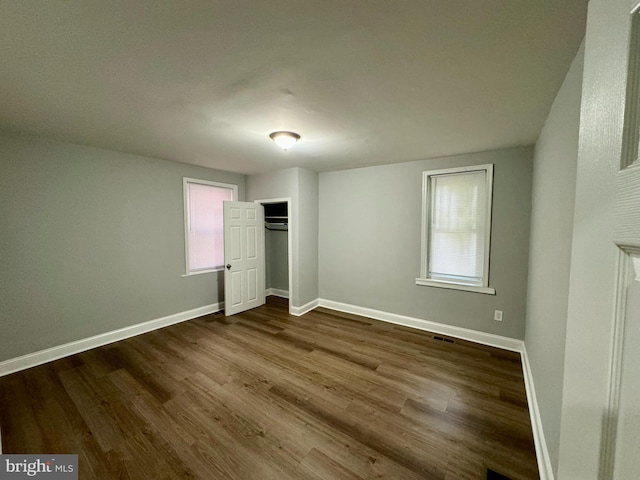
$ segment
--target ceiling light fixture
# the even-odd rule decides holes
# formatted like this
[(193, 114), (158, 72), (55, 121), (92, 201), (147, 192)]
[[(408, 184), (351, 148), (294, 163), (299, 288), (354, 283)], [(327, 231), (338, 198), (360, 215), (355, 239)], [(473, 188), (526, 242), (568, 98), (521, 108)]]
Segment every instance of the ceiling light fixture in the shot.
[(293, 132), (285, 131), (278, 131), (270, 133), (269, 137), (280, 147), (286, 151), (295, 144), (301, 138), (299, 134)]

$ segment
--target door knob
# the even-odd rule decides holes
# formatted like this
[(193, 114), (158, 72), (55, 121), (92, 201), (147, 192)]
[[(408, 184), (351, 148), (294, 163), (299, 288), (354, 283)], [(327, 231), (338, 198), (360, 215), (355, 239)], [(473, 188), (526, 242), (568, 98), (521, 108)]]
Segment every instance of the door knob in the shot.
[(227, 270), (230, 270), (231, 268), (231, 264), (227, 264), (226, 266)]

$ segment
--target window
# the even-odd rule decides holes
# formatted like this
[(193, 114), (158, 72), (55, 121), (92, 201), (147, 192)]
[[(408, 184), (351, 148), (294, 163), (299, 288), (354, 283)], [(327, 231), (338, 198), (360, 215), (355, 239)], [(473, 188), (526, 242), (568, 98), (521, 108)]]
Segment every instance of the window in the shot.
[(421, 275), (416, 281), (417, 285), (422, 285), (471, 291), (480, 293), (495, 294), (495, 289), (488, 287), (493, 166), (489, 164), (469, 167), (455, 168), (423, 172), (423, 199)]
[(184, 208), (185, 218), (185, 237), (186, 267), (187, 275), (210, 272), (223, 268), (224, 261), (223, 214), (223, 201), (232, 201), (237, 199), (237, 186), (183, 177)]

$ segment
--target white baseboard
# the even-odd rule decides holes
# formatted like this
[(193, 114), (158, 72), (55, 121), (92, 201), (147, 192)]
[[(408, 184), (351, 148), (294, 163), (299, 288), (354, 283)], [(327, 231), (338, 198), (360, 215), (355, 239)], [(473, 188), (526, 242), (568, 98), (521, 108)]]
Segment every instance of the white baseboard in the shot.
[(319, 299), (319, 306), (328, 308), (334, 310), (355, 314), (387, 322), (432, 332), (503, 349), (512, 351), (521, 352), (523, 341), (507, 337), (444, 324), (440, 323), (392, 313), (377, 310), (333, 301), (324, 299)]
[(265, 290), (265, 295), (268, 296), (275, 296), (288, 299), (289, 297), (289, 292), (286, 290), (278, 289), (274, 288), (270, 288)]
[(525, 344), (523, 342), (521, 354), (523, 372), (531, 422), (538, 465), (540, 480), (554, 480), (553, 470), (549, 453), (542, 425), (541, 417), (537, 400), (532, 372)]
[(290, 306), (290, 314), (297, 316), (301, 316), (305, 314), (319, 306), (319, 299), (315, 299), (300, 307)]
[(219, 311), (224, 308), (224, 303), (220, 302), (156, 319), (76, 341), (0, 362), (0, 376), (6, 375), (91, 349), (148, 332), (174, 324)]

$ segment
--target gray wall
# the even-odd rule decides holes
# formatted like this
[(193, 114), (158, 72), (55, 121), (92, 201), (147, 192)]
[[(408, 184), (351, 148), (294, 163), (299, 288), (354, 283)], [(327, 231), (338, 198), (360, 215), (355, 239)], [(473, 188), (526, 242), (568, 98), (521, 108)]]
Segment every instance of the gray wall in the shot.
[(299, 248), (300, 287), (299, 298), (301, 306), (317, 299), (319, 294), (318, 266), (319, 210), (319, 178), (318, 174), (309, 170), (300, 168), (298, 172), (299, 189), (298, 193), (299, 205)]
[(292, 231), (292, 280), (293, 292), (290, 292), (291, 306), (300, 307), (318, 298), (318, 174), (302, 168), (291, 168), (258, 175), (251, 175), (247, 177), (247, 201), (264, 199), (290, 197), (292, 202), (289, 214), (289, 227)]
[[(532, 148), (517, 148), (497, 151), (320, 174), (319, 287), (321, 298), (520, 339), (524, 338), (532, 171)], [(415, 285), (415, 280), (420, 273), (421, 208), (422, 171), (440, 168), (490, 163), (495, 164), (494, 181), (493, 220), (490, 266), (490, 285), (496, 289), (496, 296)], [(495, 322), (493, 318), (494, 309), (504, 310), (504, 322)]]
[(98, 149), (31, 138), (0, 134), (0, 361), (109, 331), (221, 301), (223, 283), (222, 272), (183, 277), (185, 264), (182, 177), (186, 176), (237, 184), (241, 200), (244, 195), (245, 176), (198, 167)]
[(534, 157), (532, 207), (526, 334), (526, 347), (534, 380), (544, 433), (554, 472), (557, 472), (560, 429), (569, 283), (577, 163), (581, 89), (584, 52), (583, 46), (576, 56), (560, 90), (557, 95), (535, 148)]

